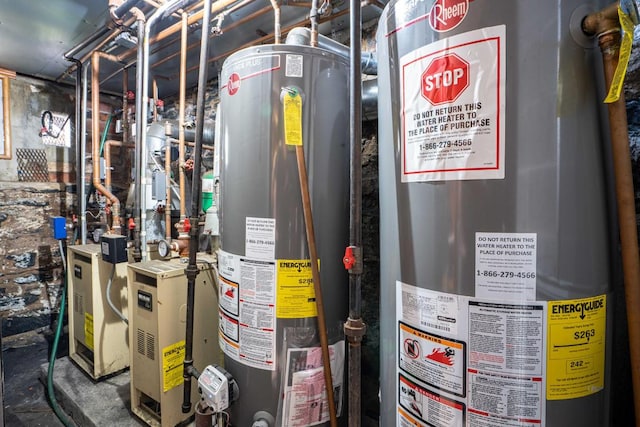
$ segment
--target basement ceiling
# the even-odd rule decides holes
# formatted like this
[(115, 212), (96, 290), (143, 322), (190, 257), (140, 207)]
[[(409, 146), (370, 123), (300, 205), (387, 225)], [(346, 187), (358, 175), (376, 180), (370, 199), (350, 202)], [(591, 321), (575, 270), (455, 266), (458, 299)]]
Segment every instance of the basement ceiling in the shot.
[[(94, 34), (108, 27), (108, 33), (96, 42), (77, 52), (75, 58), (84, 61), (85, 66), (89, 66), (88, 58), (92, 49), (103, 39), (114, 31), (127, 33), (105, 44), (100, 50), (122, 58), (118, 63), (102, 59), (100, 63), (101, 90), (108, 93), (121, 94), (123, 85), (123, 69), (128, 69), (128, 88), (135, 88), (135, 70), (136, 48), (129, 45), (137, 33), (135, 26), (117, 28), (109, 16), (108, 0), (52, 0), (48, 1), (32, 0), (0, 0), (0, 67), (25, 75), (75, 85), (75, 74), (71, 67), (72, 63), (64, 58), (64, 54), (70, 51)], [(222, 35), (211, 37), (209, 56), (209, 79), (216, 77), (225, 58), (233, 51), (245, 45), (273, 42), (273, 11), (269, 0), (257, 0), (249, 2), (242, 2), (242, 6), (226, 16), (222, 24)], [(180, 30), (151, 46), (150, 65), (150, 75), (156, 80), (160, 98), (176, 95), (179, 87)], [(188, 27), (187, 88), (197, 85), (201, 19)], [(322, 19), (319, 32), (327, 34), (349, 29), (348, 0), (331, 0), (332, 16)], [(305, 21), (309, 14), (308, 1), (280, 0), (283, 32), (288, 26)], [(161, 30), (180, 24), (180, 16), (176, 13), (159, 22), (152, 29), (151, 38)], [(381, 2), (375, 1), (378, 6), (364, 6), (362, 13), (364, 22), (379, 17)], [(148, 18), (162, 0), (143, 0), (138, 4)], [(190, 15), (202, 9), (200, 1), (192, 1), (185, 9)], [(212, 20), (214, 25), (216, 13), (212, 13)], [(125, 21), (134, 19), (127, 15)]]

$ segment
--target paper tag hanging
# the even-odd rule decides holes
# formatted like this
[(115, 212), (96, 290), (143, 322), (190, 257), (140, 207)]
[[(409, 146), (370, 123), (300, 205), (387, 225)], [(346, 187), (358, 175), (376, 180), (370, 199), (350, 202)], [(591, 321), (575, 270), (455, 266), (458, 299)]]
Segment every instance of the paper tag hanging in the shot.
[(623, 87), (624, 78), (626, 74), (633, 41), (634, 26), (630, 16), (625, 13), (619, 6), (618, 9), (618, 13), (620, 22), (623, 32), (619, 54), (619, 61), (607, 96), (604, 101), (604, 103), (612, 103), (618, 101)]
[(300, 93), (295, 90), (288, 89), (283, 98), (284, 108), (284, 121), (285, 141), (286, 145), (300, 146), (303, 145), (302, 136), (302, 99)]

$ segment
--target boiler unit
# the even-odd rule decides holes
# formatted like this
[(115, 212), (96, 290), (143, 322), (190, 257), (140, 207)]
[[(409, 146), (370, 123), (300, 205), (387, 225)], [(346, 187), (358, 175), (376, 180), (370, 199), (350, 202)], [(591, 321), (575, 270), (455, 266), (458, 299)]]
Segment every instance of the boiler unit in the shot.
[[(185, 351), (187, 280), (184, 272), (187, 265), (179, 259), (166, 261), (155, 260), (129, 265), (129, 299), (131, 354), (131, 410), (151, 427), (172, 427), (188, 419), (194, 411), (184, 414), (181, 409), (183, 394), (183, 363)], [(217, 294), (211, 263), (213, 258), (198, 254), (200, 272), (197, 277), (195, 294), (193, 355), (194, 365), (197, 369), (203, 369), (210, 364), (222, 364), (222, 355), (217, 345), (217, 335), (218, 325), (217, 316), (212, 316), (217, 306)], [(198, 402), (199, 396), (196, 387), (192, 387), (192, 402)]]
[(605, 128), (601, 119), (603, 91), (599, 89), (601, 62), (594, 40), (581, 33), (582, 18), (603, 6), (603, 1), (548, 1), (392, 0), (383, 11), (377, 33), (379, 64), (379, 108), (381, 263), (381, 425), (494, 426), (608, 426), (609, 383), (607, 362), (612, 338), (610, 255), (611, 224), (608, 209)]
[[(332, 53), (313, 46), (266, 45), (241, 50), (225, 60), (220, 80), (221, 160), (220, 194), (221, 226), (221, 249), (219, 259), (220, 287), (220, 344), (225, 354), (225, 367), (238, 382), (240, 398), (230, 409), (232, 425), (249, 426), (256, 420), (267, 422), (273, 418), (278, 426), (320, 424), (328, 421), (327, 405), (322, 396), (324, 386), (317, 326), (315, 296), (304, 221), (295, 146), (285, 143), (285, 134), (290, 130), (297, 135), (290, 139), (302, 144), (308, 168), (309, 186), (320, 265), (331, 356), (333, 382), (338, 410), (344, 399), (344, 342), (342, 325), (347, 315), (348, 277), (341, 260), (348, 241), (348, 168), (349, 152), (348, 61)], [(300, 132), (285, 128), (285, 123), (298, 124)]]
[(127, 316), (127, 271), (125, 263), (114, 264), (103, 260), (100, 244), (68, 246), (69, 290), (69, 357), (95, 380), (129, 367), (129, 340), (127, 326), (109, 306), (106, 297), (107, 288), (111, 280), (110, 298), (113, 304), (123, 315)]

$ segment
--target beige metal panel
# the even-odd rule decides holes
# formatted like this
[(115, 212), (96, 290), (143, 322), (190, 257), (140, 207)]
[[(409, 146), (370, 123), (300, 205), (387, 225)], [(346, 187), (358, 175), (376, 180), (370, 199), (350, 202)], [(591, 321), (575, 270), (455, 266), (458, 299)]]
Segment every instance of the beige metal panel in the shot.
[[(183, 414), (181, 408), (183, 392), (182, 375), (182, 363), (184, 352), (172, 371), (164, 372), (163, 361), (168, 362), (172, 356), (171, 350), (185, 338), (186, 322), (186, 299), (187, 281), (184, 271), (187, 265), (178, 259), (164, 261), (155, 260), (129, 265), (129, 297), (131, 355), (131, 393), (132, 411), (149, 425), (157, 427), (172, 427), (190, 417), (194, 413)], [(195, 367), (201, 370), (208, 364), (222, 364), (223, 358), (217, 343), (218, 322), (217, 311), (217, 291), (215, 287), (212, 267), (205, 263), (199, 263), (201, 271), (196, 280), (193, 358)], [(192, 385), (192, 402), (198, 402), (197, 386)], [(208, 263), (213, 260), (208, 256)], [(198, 259), (206, 257), (199, 255)]]
[(69, 282), (69, 330), (70, 342), (69, 353), (72, 360), (95, 379), (117, 372), (129, 366), (129, 340), (127, 326), (109, 307), (106, 300), (106, 290), (112, 269), (115, 268), (111, 292), (112, 303), (127, 316), (127, 283), (125, 262), (114, 266), (101, 260), (100, 245), (84, 245), (70, 246), (68, 250)]

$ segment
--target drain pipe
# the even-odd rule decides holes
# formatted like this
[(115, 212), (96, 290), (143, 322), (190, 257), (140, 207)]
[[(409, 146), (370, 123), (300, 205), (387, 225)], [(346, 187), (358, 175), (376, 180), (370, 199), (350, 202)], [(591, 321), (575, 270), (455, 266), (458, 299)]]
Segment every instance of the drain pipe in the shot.
[[(635, 425), (640, 426), (640, 311), (640, 259), (638, 253), (637, 226), (628, 132), (628, 127), (624, 94), (622, 93), (617, 101), (608, 104), (608, 111), (612, 149), (619, 228), (626, 301), (633, 389), (634, 393)], [(617, 11), (617, 2), (599, 12), (586, 17), (583, 22), (583, 31), (589, 35), (597, 35), (603, 59), (606, 88), (607, 92), (612, 84), (613, 76), (618, 64), (621, 37)]]
[(92, 74), (91, 78), (92, 82), (91, 90), (92, 104), (92, 153), (93, 175), (93, 184), (96, 190), (103, 194), (111, 202), (112, 218), (112, 227), (114, 234), (121, 234), (120, 202), (116, 196), (106, 187), (101, 183), (100, 174), (100, 132), (99, 128), (100, 124), (99, 115), (100, 100), (99, 81), (99, 72), (100, 52), (94, 51), (91, 58), (92, 70)]
[[(143, 217), (141, 209), (141, 193), (143, 185), (141, 180), (142, 160), (142, 148), (145, 142), (142, 136), (143, 128), (146, 133), (146, 118), (143, 114), (143, 109), (146, 103), (141, 94), (137, 92), (135, 100), (135, 113), (136, 135), (135, 141), (136, 147), (134, 159), (134, 167), (137, 176), (135, 180), (139, 188), (134, 191), (134, 227), (133, 231), (134, 245), (132, 255), (135, 262), (140, 262), (142, 259), (142, 246), (141, 235), (143, 228)], [(137, 31), (138, 43), (136, 73), (136, 88), (142, 87), (144, 83), (143, 65), (144, 44), (146, 21), (144, 14), (138, 9), (136, 11)]]
[(184, 167), (185, 161), (185, 114), (186, 92), (186, 61), (188, 33), (188, 14), (182, 13), (181, 40), (180, 76), (179, 89), (179, 125), (178, 129), (179, 149), (179, 183), (180, 205), (180, 223), (182, 224), (186, 217), (186, 180)]
[(200, 377), (197, 370), (193, 365), (193, 342), (195, 287), (195, 280), (199, 272), (196, 261), (198, 248), (199, 214), (201, 202), (201, 158), (204, 123), (205, 95), (208, 76), (208, 61), (209, 33), (211, 9), (211, 0), (204, 0), (204, 11), (202, 23), (202, 34), (200, 54), (196, 110), (196, 136), (194, 154), (194, 164), (192, 184), (191, 222), (190, 237), (189, 263), (185, 271), (187, 278), (187, 302), (186, 325), (185, 352), (183, 371), (184, 382), (182, 412), (187, 413), (191, 411), (191, 377)]
[(366, 327), (362, 319), (361, 308), (361, 278), (363, 271), (363, 257), (361, 244), (362, 190), (362, 162), (361, 157), (362, 117), (361, 30), (362, 23), (360, 0), (350, 0), (350, 131), (350, 242), (345, 253), (344, 264), (349, 273), (349, 316), (344, 325), (344, 331), (349, 343), (349, 377), (348, 381), (349, 397), (349, 427), (360, 427), (361, 423), (361, 343), (366, 331)]
[[(318, 258), (310, 196), (307, 170), (304, 152), (304, 146), (301, 144), (295, 146), (304, 220), (313, 281), (317, 312), (318, 331), (321, 347), (324, 380), (329, 408), (330, 424), (333, 427), (337, 427), (337, 414), (334, 396), (332, 373), (330, 362), (330, 355), (328, 345), (328, 341), (321, 282), (318, 265)], [(310, 14), (312, 27), (310, 45), (317, 48), (317, 0), (313, 0)]]

